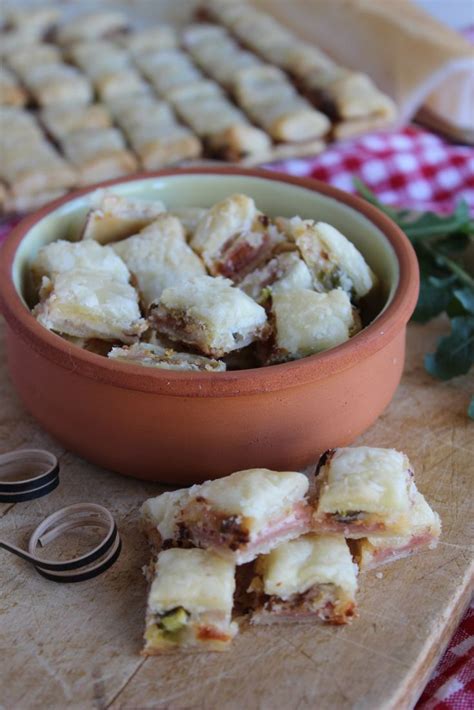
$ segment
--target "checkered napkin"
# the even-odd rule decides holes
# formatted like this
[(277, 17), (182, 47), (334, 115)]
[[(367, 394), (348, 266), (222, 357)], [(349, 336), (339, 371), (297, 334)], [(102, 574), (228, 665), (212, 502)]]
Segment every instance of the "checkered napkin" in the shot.
[[(269, 166), (273, 170), (300, 176), (311, 176), (345, 190), (354, 192), (353, 177), (358, 176), (384, 202), (423, 211), (445, 212), (451, 210), (462, 196), (474, 211), (474, 149), (450, 144), (438, 136), (415, 126), (409, 126), (397, 132), (375, 133), (330, 147), (316, 158), (291, 160)], [(458, 629), (446, 653), (438, 665), (419, 702), (416, 710), (474, 710), (474, 603)], [(16, 221), (11, 220), (0, 225), (0, 243)]]

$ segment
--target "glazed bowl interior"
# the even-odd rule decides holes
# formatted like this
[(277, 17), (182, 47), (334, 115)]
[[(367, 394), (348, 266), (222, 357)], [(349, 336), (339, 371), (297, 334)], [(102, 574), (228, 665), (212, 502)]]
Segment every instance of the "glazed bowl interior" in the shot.
[[(386, 309), (393, 297), (399, 281), (399, 268), (396, 255), (389, 241), (376, 225), (355, 209), (331, 197), (301, 186), (262, 177), (237, 174), (183, 174), (135, 179), (111, 186), (109, 190), (118, 195), (138, 199), (163, 201), (168, 209), (191, 206), (208, 207), (233, 193), (244, 193), (254, 198), (259, 209), (271, 216), (291, 217), (297, 215), (303, 218), (327, 222), (333, 225), (348, 237), (362, 253), (381, 283), (381, 295), (377, 307), (378, 315)], [(67, 201), (35, 223), (25, 235), (17, 250), (13, 264), (12, 275), (16, 289), (26, 305), (27, 283), (30, 264), (41, 246), (59, 239), (77, 240), (87, 212), (92, 204), (92, 190)]]

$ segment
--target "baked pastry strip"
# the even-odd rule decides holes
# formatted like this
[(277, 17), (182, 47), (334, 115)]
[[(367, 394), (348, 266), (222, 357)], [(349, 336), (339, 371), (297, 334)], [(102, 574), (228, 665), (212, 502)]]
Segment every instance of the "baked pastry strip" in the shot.
[(57, 30), (55, 38), (58, 43), (62, 45), (67, 45), (75, 42), (117, 36), (129, 27), (129, 20), (126, 14), (118, 10), (104, 10), (100, 11), (87, 13), (74, 18), (74, 22), (66, 21), (61, 24)]
[(223, 361), (212, 359), (194, 354), (178, 352), (170, 348), (166, 348), (153, 344), (140, 342), (129, 346), (115, 347), (108, 353), (108, 357), (114, 360), (142, 366), (177, 371), (221, 372), (226, 370), (226, 366)]
[(34, 67), (62, 64), (62, 57), (60, 51), (55, 45), (47, 43), (35, 43), (25, 47), (21, 47), (7, 55), (6, 62), (11, 69), (24, 81)]
[(235, 588), (235, 566), (232, 561), (224, 559), (211, 551), (196, 549), (169, 549), (160, 552), (147, 571), (151, 581), (147, 605), (143, 655), (157, 655), (171, 652), (222, 651), (228, 648), (238, 629), (237, 624), (232, 621), (233, 596)]
[(267, 554), (259, 557), (255, 563), (255, 575), (248, 590), (253, 598), (253, 610), (251, 614), (251, 624), (264, 624), (320, 621), (333, 624), (345, 624), (350, 622), (356, 614), (357, 565), (353, 563), (350, 551), (346, 541), (342, 535), (335, 536), (311, 534), (307, 534), (280, 545)]
[(315, 512), (313, 518), (314, 529), (318, 532), (341, 533), (348, 538), (364, 538), (370, 535), (382, 536), (403, 536), (409, 533), (416, 492), (410, 462), (404, 454), (392, 449), (364, 447), (330, 449), (321, 459), (316, 479)]
[(111, 127), (92, 130), (88, 129), (78, 130), (68, 134), (61, 140), (61, 146), (65, 154), (77, 168), (80, 185), (87, 185), (96, 183), (133, 172), (137, 169), (137, 162), (134, 155), (127, 148), (122, 133), (116, 128)]
[(422, 494), (416, 490), (407, 533), (399, 536), (383, 536), (371, 535), (366, 538), (348, 541), (353, 555), (361, 571), (366, 571), (411, 555), (424, 549), (434, 549), (437, 545), (441, 531), (441, 523), (438, 514), (433, 511)]
[(0, 106), (11, 106), (22, 107), (27, 101), (27, 93), (17, 80), (12, 72), (4, 66), (0, 66)]
[(93, 92), (90, 82), (79, 70), (72, 66), (60, 63), (52, 63), (34, 66), (24, 72), (22, 78), (25, 84), (39, 105), (46, 106), (53, 104), (72, 103), (77, 104), (82, 103), (87, 104), (92, 100)]
[(9, 25), (15, 29), (25, 31), (36, 37), (40, 37), (44, 35), (56, 25), (60, 17), (60, 12), (57, 7), (49, 6), (36, 8), (30, 7), (25, 9), (11, 7), (6, 10), (6, 19)]
[(177, 286), (166, 288), (157, 303), (150, 306), (149, 323), (157, 332), (173, 341), (189, 346), (207, 356), (218, 358), (234, 350), (241, 349), (254, 342), (265, 339), (268, 335), (268, 327), (265, 310), (243, 292), (233, 286), (231, 280), (203, 275), (191, 278)]
[(178, 46), (178, 34), (176, 28), (168, 25), (158, 25), (135, 31), (130, 34), (124, 34), (123, 37), (118, 39), (119, 44), (124, 47), (134, 56), (148, 52), (153, 52), (174, 49)]
[(250, 469), (185, 489), (164, 493), (145, 502), (141, 510), (142, 524), (152, 544), (157, 547), (165, 543), (186, 546), (193, 545), (214, 550), (240, 564), (251, 561), (259, 555), (271, 551), (274, 547), (309, 531), (311, 518), (311, 509), (306, 499), (309, 483), (305, 475), (297, 472), (272, 471), (267, 469)]
[(42, 109), (39, 115), (41, 121), (50, 135), (59, 142), (69, 134), (79, 131), (104, 129), (112, 127), (112, 117), (106, 107), (102, 104), (76, 105), (67, 104), (67, 105), (52, 106)]

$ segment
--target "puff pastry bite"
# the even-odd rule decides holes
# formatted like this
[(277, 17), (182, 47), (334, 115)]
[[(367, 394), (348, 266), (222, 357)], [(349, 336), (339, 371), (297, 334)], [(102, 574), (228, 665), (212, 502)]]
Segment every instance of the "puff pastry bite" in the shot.
[(101, 244), (119, 241), (136, 233), (155, 220), (165, 209), (163, 203), (157, 200), (151, 201), (121, 197), (110, 192), (100, 190), (93, 194), (91, 208), (87, 214), (82, 234), (82, 239), (93, 239)]
[(371, 535), (365, 538), (350, 541), (351, 551), (361, 571), (366, 571), (402, 558), (407, 557), (423, 549), (434, 549), (437, 545), (441, 531), (441, 523), (438, 514), (433, 510), (420, 492), (416, 491), (414, 495), (414, 501), (410, 516), (409, 529), (405, 534), (398, 536), (383, 536)]
[(410, 463), (405, 454), (392, 449), (364, 447), (330, 449), (321, 459), (316, 479), (317, 490), (313, 522), (314, 530), (324, 532), (338, 532), (349, 538), (364, 538), (371, 534), (387, 536), (404, 535), (409, 533), (416, 492)]
[(0, 105), (14, 106), (19, 107), (23, 106), (27, 100), (27, 94), (17, 81), (13, 73), (9, 71), (6, 67), (0, 65)]
[(129, 24), (126, 14), (117, 10), (104, 10), (85, 14), (75, 18), (73, 22), (66, 22), (59, 27), (55, 37), (60, 44), (65, 44), (115, 35), (119, 32), (125, 30)]
[(227, 370), (224, 362), (189, 353), (177, 352), (170, 348), (166, 348), (150, 343), (145, 343), (139, 342), (130, 346), (116, 347), (108, 352), (108, 357), (112, 359), (148, 367), (178, 371), (219, 372)]
[(79, 72), (76, 68), (69, 65), (57, 63), (37, 66), (25, 73), (23, 79), (28, 88), (41, 106), (71, 102), (72, 103), (89, 103), (93, 95), (92, 87), (88, 79)]
[(231, 621), (235, 583), (235, 565), (210, 551), (195, 549), (169, 549), (159, 553), (149, 573), (152, 579), (148, 597), (143, 655), (158, 655), (175, 651), (222, 651), (227, 649), (238, 628), (236, 623)]
[(23, 30), (36, 37), (43, 35), (55, 25), (59, 19), (60, 15), (60, 11), (57, 7), (49, 6), (36, 8), (30, 7), (26, 9), (20, 8), (8, 8), (7, 13), (8, 23), (16, 29)]
[(113, 249), (123, 260), (134, 277), (144, 307), (148, 307), (153, 301), (158, 301), (163, 291), (170, 287), (178, 287), (182, 283), (194, 276), (204, 275), (206, 271), (202, 262), (186, 242), (184, 229), (177, 217), (172, 216), (168, 213), (163, 213), (137, 235), (129, 237), (113, 245)]
[(253, 199), (243, 194), (235, 194), (213, 205), (198, 223), (195, 230), (191, 245), (202, 257), (209, 271), (214, 275), (223, 275), (237, 282), (247, 273), (267, 259), (272, 250), (282, 237), (276, 228), (265, 215), (258, 212)]
[(242, 348), (267, 336), (268, 328), (265, 310), (237, 288), (233, 287), (232, 282), (221, 277), (199, 276), (191, 279), (175, 287), (171, 287), (164, 290), (158, 303), (151, 305), (149, 319), (151, 324), (158, 332), (174, 341), (189, 345), (206, 355), (218, 358), (234, 350)]
[(90, 40), (73, 44), (67, 51), (68, 57), (75, 63), (91, 78), (95, 79), (108, 72), (116, 72), (130, 68), (131, 65), (129, 56), (127, 52), (109, 40), (99, 39), (97, 40)]
[(44, 277), (40, 297), (40, 303), (34, 308), (33, 312), (38, 321), (46, 328), (59, 333), (87, 339), (92, 338), (129, 343), (133, 343), (146, 328), (146, 322), (141, 318), (136, 291), (133, 287), (114, 278), (107, 278), (102, 271), (74, 270), (57, 274), (52, 281)]
[(51, 44), (43, 43), (38, 43), (29, 45), (25, 47), (21, 47), (7, 56), (6, 60), (10, 68), (23, 79), (28, 77), (29, 73), (36, 67), (44, 67), (50, 65), (62, 64), (61, 54), (57, 47)]
[(251, 624), (261, 624), (307, 622), (321, 621), (334, 624), (344, 624), (350, 622), (356, 613), (357, 567), (353, 562), (349, 548), (343, 536), (307, 534), (278, 546), (269, 553), (258, 558), (255, 564), (255, 575), (248, 590), (253, 594), (255, 607), (251, 617)]
[(136, 70), (132, 68), (127, 68), (116, 71), (110, 71), (102, 73), (94, 82), (95, 88), (101, 100), (107, 101), (118, 96), (131, 96), (135, 94), (142, 94), (147, 92), (147, 85)]
[(56, 105), (45, 108), (40, 112), (40, 118), (42, 123), (53, 138), (60, 141), (69, 134), (74, 133), (78, 131), (108, 128), (112, 125), (112, 120), (109, 112), (105, 106), (98, 104), (82, 105), (84, 104), (74, 105), (69, 104), (65, 105)]
[(166, 25), (158, 25), (137, 31), (129, 35), (124, 35), (120, 43), (133, 55), (137, 55), (149, 52), (153, 52), (174, 49), (178, 46), (178, 38), (176, 28)]
[(296, 251), (279, 253), (262, 266), (252, 271), (240, 282), (239, 287), (257, 302), (265, 302), (269, 295), (279, 293), (304, 289), (312, 289), (313, 283), (312, 275), (305, 263)]
[(92, 240), (76, 242), (71, 242), (63, 240), (58, 240), (41, 247), (31, 264), (31, 272), (34, 280), (39, 285), (44, 276), (53, 279), (57, 274), (71, 271), (86, 270), (103, 273), (105, 277), (112, 278), (117, 281), (127, 284), (130, 279), (130, 273), (124, 262), (114, 251), (111, 247), (102, 246)]
[(357, 331), (359, 324), (355, 317), (349, 297), (342, 289), (336, 289), (326, 293), (317, 293), (313, 290), (299, 289), (272, 293), (271, 314), (273, 329), (273, 337), (270, 351), (266, 358), (267, 363), (275, 363), (302, 358), (328, 349), (344, 343)]
[(88, 129), (76, 131), (67, 135), (62, 139), (61, 144), (65, 154), (78, 169), (79, 177), (79, 184), (86, 185), (127, 174), (137, 169), (137, 163), (135, 157), (126, 147), (123, 136), (117, 128), (111, 127), (92, 131)]
[(168, 50), (166, 51), (160, 51), (138, 55), (135, 59), (138, 66), (160, 95), (166, 97), (169, 92), (177, 87), (186, 85), (202, 79), (202, 74), (197, 68), (187, 54), (178, 50)]
[(315, 109), (300, 95), (282, 72), (275, 67), (268, 65), (263, 65), (241, 70), (236, 74), (233, 84), (233, 88), (238, 102), (258, 124), (263, 126), (272, 136), (275, 140), (284, 141), (302, 141), (320, 137), (328, 132), (330, 125), (329, 119), (323, 114)]
[(288, 221), (276, 220), (281, 228), (285, 228), (290, 238), (294, 241), (308, 266), (312, 272), (317, 290), (326, 291), (338, 287), (344, 290), (357, 300), (367, 295), (375, 285), (376, 277), (366, 262), (363, 256), (347, 238), (333, 226), (323, 222), (316, 222), (309, 220), (304, 220), (296, 217)]
[(183, 226), (187, 240), (191, 240), (200, 221), (207, 213), (207, 209), (202, 207), (185, 207), (181, 208), (173, 208), (172, 214), (178, 218)]
[(13, 196), (20, 197), (59, 190), (68, 188), (76, 184), (77, 178), (75, 171), (70, 166), (46, 140), (38, 140), (32, 134), (28, 140), (27, 133), (16, 132), (9, 136), (11, 144), (0, 143), (0, 151), (2, 158), (0, 165), (0, 177), (7, 183)]
[[(57, 189), (55, 190), (47, 190), (29, 194), (16, 195), (5, 191), (5, 195), (3, 205), (5, 212), (12, 213), (25, 213), (37, 209), (50, 202), (63, 196), (67, 191), (64, 189)], [(2, 191), (0, 187), (0, 207), (2, 204)]]
[(289, 540), (309, 531), (311, 509), (305, 498), (309, 483), (305, 475), (297, 472), (272, 471), (267, 469), (257, 468), (236, 472), (228, 476), (178, 491), (168, 492), (146, 501), (142, 507), (141, 516), (144, 527), (154, 543), (192, 544), (204, 548), (214, 550), (223, 556), (233, 558), (238, 565), (248, 562)]

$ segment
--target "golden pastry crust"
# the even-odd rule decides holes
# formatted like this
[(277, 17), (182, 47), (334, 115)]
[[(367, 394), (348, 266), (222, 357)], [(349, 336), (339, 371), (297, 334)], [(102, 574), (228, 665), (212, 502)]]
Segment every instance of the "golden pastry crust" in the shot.
[(112, 124), (112, 120), (109, 112), (106, 107), (100, 104), (83, 105), (81, 104), (72, 106), (69, 104), (65, 106), (51, 106), (43, 109), (40, 113), (40, 119), (50, 135), (57, 140), (61, 140), (69, 134), (77, 131), (109, 128)]
[(92, 197), (91, 208), (87, 215), (82, 233), (82, 239), (93, 239), (102, 244), (115, 242), (135, 234), (155, 220), (159, 215), (165, 211), (165, 206), (159, 201), (133, 200), (102, 190), (96, 192)]

